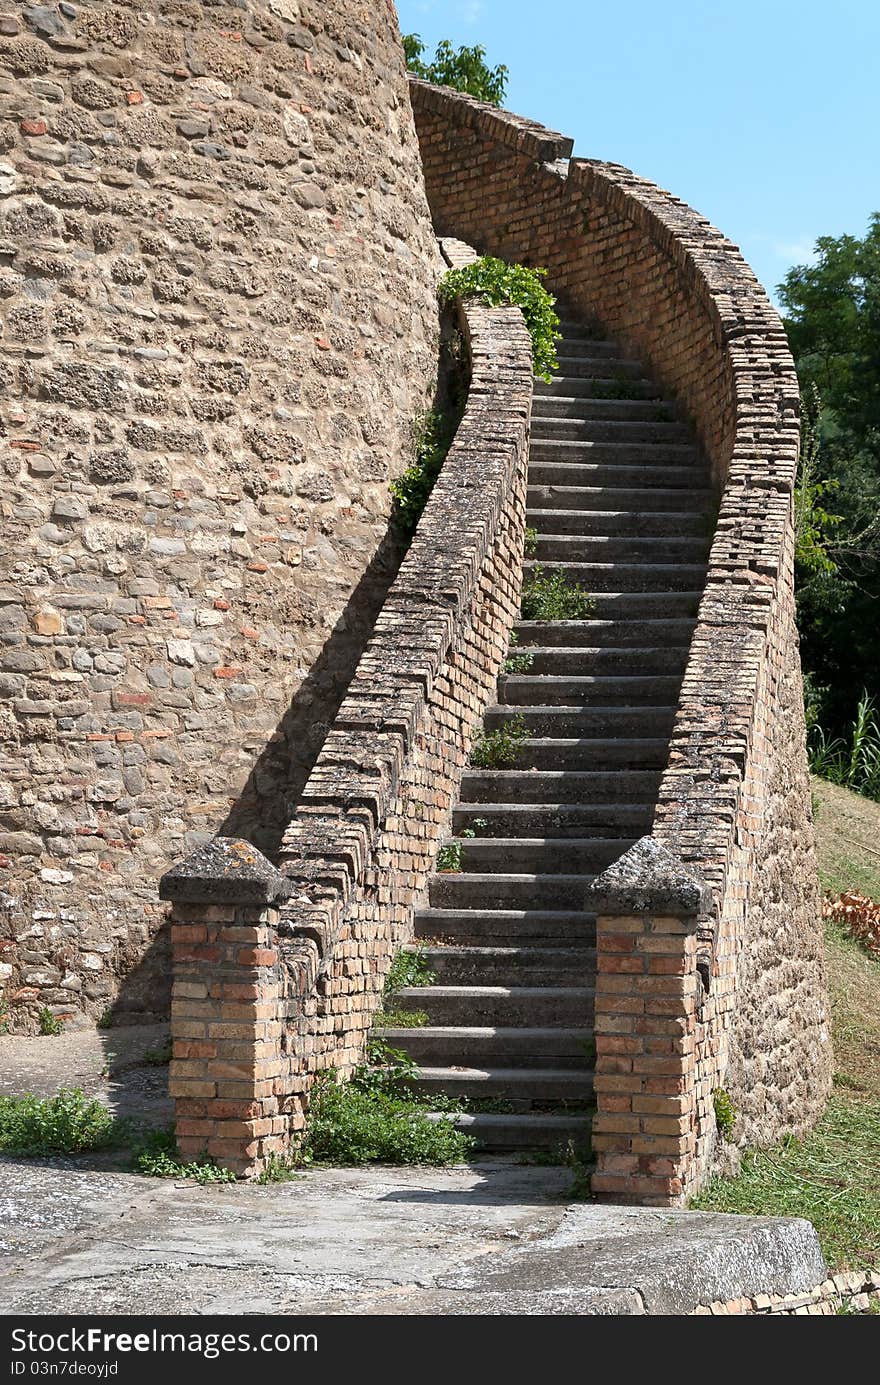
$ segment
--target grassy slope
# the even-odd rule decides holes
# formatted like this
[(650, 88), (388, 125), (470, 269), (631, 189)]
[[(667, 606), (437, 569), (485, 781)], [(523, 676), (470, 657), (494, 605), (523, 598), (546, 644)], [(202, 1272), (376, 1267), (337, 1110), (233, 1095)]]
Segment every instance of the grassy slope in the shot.
[[(715, 1180), (693, 1205), (731, 1212), (805, 1216), (816, 1225), (828, 1263), (834, 1267), (880, 1266), (880, 962), (834, 925), (826, 928), (828, 979), (831, 999), (836, 1066), (834, 1093), (822, 1121), (808, 1139), (746, 1156), (739, 1178)], [(813, 780), (820, 876), (825, 890), (835, 895), (850, 887), (880, 900), (880, 805), (834, 785)]]

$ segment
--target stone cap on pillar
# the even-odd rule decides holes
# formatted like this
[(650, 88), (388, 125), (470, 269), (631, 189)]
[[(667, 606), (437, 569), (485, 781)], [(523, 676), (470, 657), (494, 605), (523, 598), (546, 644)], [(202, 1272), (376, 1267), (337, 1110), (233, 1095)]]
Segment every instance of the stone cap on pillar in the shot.
[(596, 878), (587, 890), (587, 907), (601, 915), (624, 916), (643, 914), (678, 917), (703, 915), (711, 906), (711, 889), (697, 875), (653, 837), (645, 836), (638, 841)]
[(252, 844), (242, 839), (218, 836), (176, 865), (160, 879), (159, 898), (182, 903), (267, 905), (289, 896), (290, 884)]

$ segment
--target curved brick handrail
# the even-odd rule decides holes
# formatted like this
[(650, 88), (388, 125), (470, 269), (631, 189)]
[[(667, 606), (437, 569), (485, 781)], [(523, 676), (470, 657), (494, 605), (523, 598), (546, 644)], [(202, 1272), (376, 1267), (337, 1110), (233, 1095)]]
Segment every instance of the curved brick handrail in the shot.
[[(550, 285), (570, 315), (595, 321), (644, 361), (692, 420), (710, 464), (721, 504), (651, 837), (597, 882), (599, 966), (597, 985), (597, 1192), (662, 1201), (677, 1200), (705, 1176), (716, 1136), (711, 1091), (726, 1084), (740, 1108), (738, 1136), (745, 1141), (803, 1128), (822, 1106), (829, 1066), (799, 667), (793, 605), (793, 494), (798, 448), (798, 387), (782, 323), (738, 249), (686, 204), (620, 166), (568, 157), (572, 145), (563, 137), (450, 90), (410, 80), (429, 201), (438, 233), (460, 235), (483, 251), (548, 269)], [(668, 1023), (648, 1024), (639, 994), (661, 994)], [(642, 950), (643, 979), (620, 984), (635, 968), (620, 953)], [(663, 937), (649, 911), (674, 917)]]
[[(162, 896), (173, 900), (174, 977), (172, 1094), (176, 1101), (178, 1144), (185, 1155), (205, 1150), (238, 1172), (256, 1173), (303, 1122), (309, 1083), (316, 1072), (331, 1067), (344, 1072), (363, 1059), (365, 1039), (393, 952), (411, 936), (412, 905), (424, 885), (449, 816), (470, 740), (494, 689), (519, 604), (532, 370), (530, 341), (518, 309), (466, 304), (460, 322), (470, 348), (471, 376), (465, 413), (408, 551), (282, 842), (277, 871), (246, 843), (219, 838), (163, 879)], [(443, 246), (449, 264), (465, 264), (474, 253), (451, 240)]]

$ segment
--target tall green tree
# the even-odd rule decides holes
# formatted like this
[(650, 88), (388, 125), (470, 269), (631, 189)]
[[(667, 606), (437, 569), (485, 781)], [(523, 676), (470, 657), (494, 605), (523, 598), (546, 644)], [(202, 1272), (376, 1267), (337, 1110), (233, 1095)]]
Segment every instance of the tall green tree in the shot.
[(792, 267), (778, 291), (805, 401), (798, 503), (798, 612), (804, 664), (814, 691), (814, 711), (832, 734), (842, 731), (852, 719), (862, 691), (880, 696), (880, 213), (872, 216), (865, 236), (822, 237), (817, 241), (815, 263)]
[(438, 43), (433, 61), (424, 61), (425, 46), (418, 34), (403, 35), (403, 42), (408, 70), (422, 79), (436, 84), (448, 86), (496, 106), (502, 105), (507, 86), (508, 68), (502, 64), (491, 69), (486, 62), (486, 49), (481, 45), (453, 47), (447, 39)]

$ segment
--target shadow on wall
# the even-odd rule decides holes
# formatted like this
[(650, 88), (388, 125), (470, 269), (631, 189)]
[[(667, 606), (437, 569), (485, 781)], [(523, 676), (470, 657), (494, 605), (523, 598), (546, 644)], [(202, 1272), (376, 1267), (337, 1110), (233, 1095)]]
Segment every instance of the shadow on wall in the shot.
[[(390, 525), (310, 671), (297, 690), (285, 714), (255, 762), (242, 791), (217, 829), (217, 834), (248, 839), (273, 862), (277, 859), (283, 833), (316, 761), (368, 641), (390, 585), (394, 580), (406, 547), (394, 524)], [(167, 922), (162, 924), (150, 945), (126, 972), (118, 995), (110, 1010), (112, 1025), (152, 1024), (169, 1017), (171, 985), (170, 940)]]
[(254, 765), (244, 787), (217, 831), (217, 835), (246, 838), (275, 864), (284, 833), (349, 686), (405, 552), (405, 545), (391, 524), (310, 671)]
[[(298, 688), (288, 708), (255, 761), (246, 782), (214, 835), (246, 838), (273, 863), (277, 863), (281, 841), (372, 634), (374, 626), (409, 545), (393, 518), (311, 669)], [(124, 979), (110, 1015), (112, 1025), (152, 1023), (167, 1019), (170, 1013), (171, 973), (170, 939), (167, 922), (161, 926), (146, 952), (124, 969)], [(444, 416), (457, 418), (462, 402), (464, 385), (458, 353), (456, 315), (449, 309), (441, 317), (441, 347), (433, 409)]]

